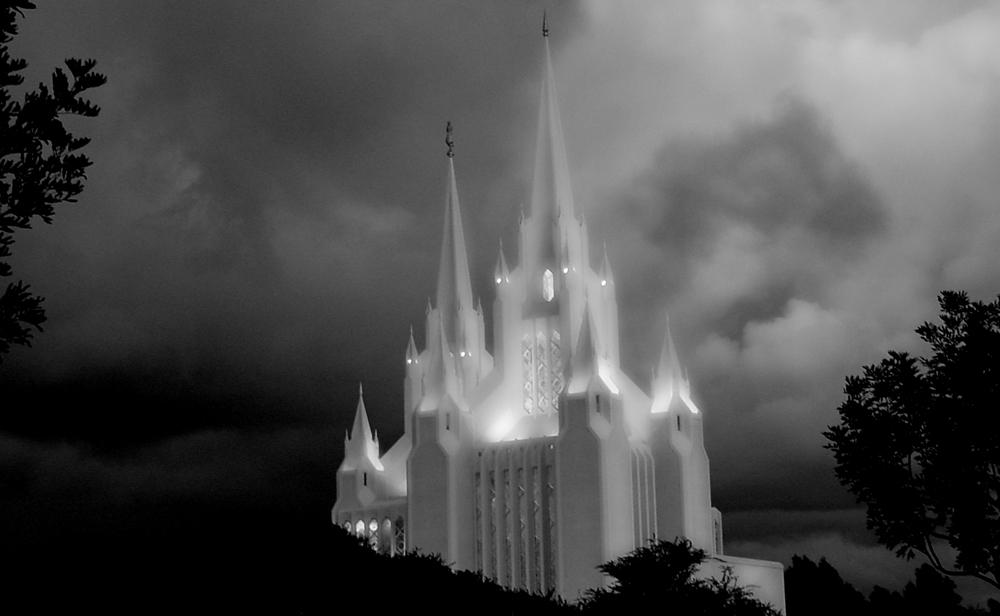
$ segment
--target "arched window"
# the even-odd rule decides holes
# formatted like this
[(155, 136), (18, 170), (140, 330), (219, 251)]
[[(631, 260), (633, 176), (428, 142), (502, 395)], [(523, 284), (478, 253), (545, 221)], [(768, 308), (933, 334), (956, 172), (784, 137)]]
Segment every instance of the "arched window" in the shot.
[(401, 516), (396, 518), (394, 525), (394, 533), (395, 553), (404, 553), (406, 548), (405, 539), (405, 526), (403, 517)]
[(365, 525), (362, 520), (358, 520), (355, 524), (355, 534), (360, 537), (363, 537), (365, 534)]
[(377, 551), (379, 548), (379, 539), (378, 532), (379, 526), (378, 522), (374, 517), (369, 521), (368, 530), (368, 537), (371, 547)]
[(350, 521), (348, 520), (343, 522), (342, 526), (344, 530), (350, 533), (352, 529), (352, 525)]
[(550, 270), (546, 269), (543, 274), (542, 281), (542, 287), (543, 299), (548, 302), (554, 298), (554, 278), (552, 273)]
[(387, 517), (385, 517), (382, 523), (380, 533), (380, 545), (382, 553), (392, 554), (394, 546), (394, 543), (392, 535), (392, 521)]

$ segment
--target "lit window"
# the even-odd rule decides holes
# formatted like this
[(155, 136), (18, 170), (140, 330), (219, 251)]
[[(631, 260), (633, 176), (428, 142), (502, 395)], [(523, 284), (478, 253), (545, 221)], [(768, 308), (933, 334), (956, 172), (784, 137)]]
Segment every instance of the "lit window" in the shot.
[(406, 364), (409, 365), (410, 365), (414, 362), (413, 361), (411, 358), (407, 358), (406, 360)]
[(562, 270), (563, 274), (568, 274), (569, 270), (569, 268), (564, 266)]
[(607, 285), (607, 281), (606, 279), (602, 279), (601, 281), (601, 285), (602, 287), (606, 287)]
[(554, 297), (554, 280), (552, 272), (550, 270), (546, 269), (543, 274), (542, 283), (543, 297), (545, 301), (551, 301)]
[(358, 520), (355, 525), (355, 534), (359, 536), (363, 536), (365, 531), (365, 525), (362, 520)]
[(393, 550), (394, 544), (392, 533), (392, 522), (387, 516), (382, 523), (380, 542), (381, 551), (384, 553), (391, 554)]
[(498, 285), (502, 283), (502, 278), (498, 277), (496, 279), (496, 284)]
[(459, 356), (462, 358), (466, 357), (466, 352), (464, 351), (460, 351)]

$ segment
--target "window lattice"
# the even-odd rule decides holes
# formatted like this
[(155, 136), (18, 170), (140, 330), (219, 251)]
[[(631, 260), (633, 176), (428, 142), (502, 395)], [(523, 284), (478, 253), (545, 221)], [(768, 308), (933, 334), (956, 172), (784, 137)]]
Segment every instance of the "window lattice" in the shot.
[(538, 329), (533, 336), (528, 334), (523, 337), (521, 346), (523, 389), (523, 408), (526, 414), (554, 413), (558, 411), (558, 399), (564, 388), (564, 367), (561, 340), (561, 336), (557, 330)]
[(404, 520), (402, 516), (396, 518), (394, 525), (394, 533), (395, 553), (401, 553), (405, 552), (405, 529)]

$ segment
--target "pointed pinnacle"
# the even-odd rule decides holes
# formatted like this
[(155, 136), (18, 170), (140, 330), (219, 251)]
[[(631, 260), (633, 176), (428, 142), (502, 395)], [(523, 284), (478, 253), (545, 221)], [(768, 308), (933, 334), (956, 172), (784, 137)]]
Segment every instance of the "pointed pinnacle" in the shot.
[(454, 157), (454, 143), (452, 135), (452, 125), (450, 121), (447, 121), (446, 126), (446, 132), (445, 143), (448, 149), (447, 150), (446, 155), (449, 159)]
[(547, 38), (549, 35), (549, 31), (547, 19), (547, 12), (543, 9), (542, 30), (542, 34), (543, 38)]

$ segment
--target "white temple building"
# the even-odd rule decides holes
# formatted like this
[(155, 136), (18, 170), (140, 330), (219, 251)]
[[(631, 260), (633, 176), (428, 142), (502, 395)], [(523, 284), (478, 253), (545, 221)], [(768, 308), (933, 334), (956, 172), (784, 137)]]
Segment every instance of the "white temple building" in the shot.
[(411, 333), (405, 354), (404, 433), (385, 453), (371, 427), (361, 395), (337, 477), (337, 499), (332, 511), (333, 522), (368, 538), (376, 549), (389, 553), (415, 548), (439, 554), (455, 567), (479, 571), (503, 585), (542, 593), (552, 589), (569, 600), (606, 582), (596, 566), (659, 538), (685, 537), (711, 555), (701, 574), (714, 576), (726, 565), (760, 598), (784, 610), (783, 569), (779, 563), (724, 556), (721, 514), (711, 503), (709, 464), (703, 437), (704, 414), (693, 400), (690, 382), (680, 362), (668, 326), (648, 390), (631, 379), (620, 367), (619, 323), (614, 278), (606, 253), (594, 270), (587, 226), (575, 209), (546, 33), (543, 29), (544, 67), (530, 208), (520, 219), (516, 266), (511, 267), (501, 246), (494, 274), (493, 349), (486, 348), (486, 322), (481, 305), (473, 296), (449, 131), (443, 234), (435, 300), (426, 312), (426, 348), (418, 350)]

